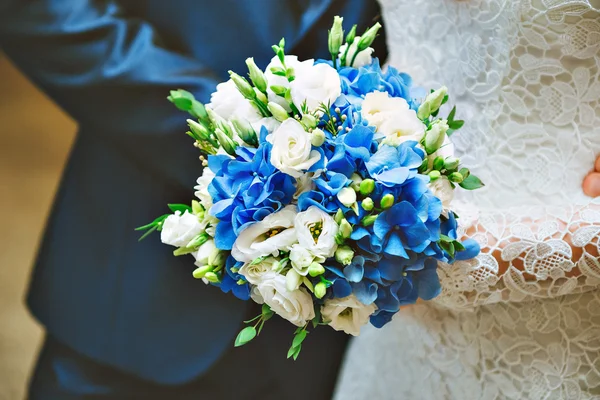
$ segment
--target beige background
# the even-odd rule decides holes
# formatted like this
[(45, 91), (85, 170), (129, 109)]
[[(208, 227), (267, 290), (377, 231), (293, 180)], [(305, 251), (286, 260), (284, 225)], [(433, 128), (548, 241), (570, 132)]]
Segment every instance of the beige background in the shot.
[(76, 128), (74, 123), (31, 84), (0, 54), (0, 219), (3, 225), (0, 234), (0, 400), (22, 400), (27, 380), (43, 335), (41, 327), (31, 318), (23, 303), (32, 265), (43, 228)]

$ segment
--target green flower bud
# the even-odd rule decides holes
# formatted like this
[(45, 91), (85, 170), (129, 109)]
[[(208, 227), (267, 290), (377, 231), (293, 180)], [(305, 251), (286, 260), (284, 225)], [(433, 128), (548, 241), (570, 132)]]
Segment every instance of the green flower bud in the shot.
[(437, 156), (434, 160), (433, 164), (433, 168), (436, 170), (440, 170), (444, 168), (444, 161), (443, 157), (439, 156)]
[(360, 184), (363, 180), (361, 176), (359, 174), (355, 173), (353, 173), (350, 179), (352, 180), (351, 186), (355, 191), (359, 191), (360, 189)]
[(219, 277), (216, 273), (212, 272), (207, 272), (204, 276), (205, 279), (212, 283), (219, 283), (220, 281)]
[(343, 209), (338, 209), (334, 217), (335, 222), (339, 225), (344, 218), (344, 214), (342, 210)]
[(236, 284), (239, 285), (243, 285), (247, 283), (247, 281), (243, 279), (238, 279), (240, 280), (236, 281)]
[(355, 36), (356, 38), (356, 32), (357, 26), (355, 23), (347, 35), (346, 37), (346, 41), (349, 45), (353, 43)]
[(313, 130), (310, 137), (311, 141), (311, 144), (316, 147), (320, 147), (324, 142), (326, 137), (325, 136), (324, 132), (320, 129), (319, 130), (318, 128)]
[(319, 298), (317, 299), (322, 299), (326, 294), (327, 288), (325, 283), (324, 282), (320, 282), (315, 285), (314, 290), (315, 297)]
[(374, 191), (375, 187), (375, 181), (372, 179), (364, 179), (360, 184), (359, 189), (361, 194), (366, 196), (370, 194)]
[(357, 197), (356, 193), (352, 188), (348, 187), (344, 187), (338, 192), (337, 197), (340, 202), (345, 206), (347, 207), (351, 207), (355, 202), (356, 204)]
[(302, 124), (307, 130), (310, 129), (316, 128), (318, 122), (316, 117), (312, 115), (307, 113), (308, 114), (303, 114), (301, 121)]
[(272, 113), (274, 118), (281, 122), (282, 122), (289, 118), (288, 112), (281, 106), (279, 104), (272, 102), (267, 103), (267, 107), (271, 113)]
[(187, 122), (191, 132), (198, 138), (202, 141), (206, 140), (210, 137), (210, 133), (204, 125), (200, 124), (197, 122), (187, 118)]
[(338, 247), (335, 252), (335, 260), (343, 265), (347, 265), (351, 264), (352, 260), (354, 257), (354, 252), (351, 247), (347, 246), (348, 245), (344, 245)]
[(442, 86), (441, 88), (431, 93), (426, 97), (425, 102), (429, 103), (430, 105), (430, 109), (432, 113), (438, 110), (442, 104), (443, 100), (447, 93), (447, 88), (446, 86)]
[(192, 213), (195, 215), (204, 214), (204, 209), (197, 200), (192, 200), (191, 205), (192, 209)]
[(444, 168), (448, 170), (452, 170), (457, 168), (460, 162), (461, 161), (457, 158), (453, 157), (448, 157), (444, 162)]
[(361, 203), (362, 208), (366, 211), (370, 211), (374, 208), (374, 204), (373, 200), (369, 197), (364, 198)]
[(339, 234), (340, 232), (342, 238), (346, 239), (350, 237), (353, 229), (350, 223), (345, 219), (343, 219), (339, 225)]
[(316, 262), (314, 262), (308, 267), (308, 272), (311, 277), (316, 277), (325, 273), (325, 268), (320, 264)]
[(252, 82), (257, 89), (262, 92), (266, 92), (267, 86), (267, 81), (263, 71), (259, 69), (257, 65), (255, 64), (254, 59), (251, 57), (246, 59), (246, 64), (248, 67), (249, 72), (249, 76)]
[(201, 279), (205, 277), (206, 273), (211, 272), (213, 269), (213, 267), (209, 265), (205, 265), (205, 266), (195, 269), (192, 273), (193, 277), (197, 279)]
[(256, 98), (256, 93), (253, 88), (246, 79), (237, 74), (232, 71), (228, 71), (231, 79), (235, 84), (237, 88), (244, 97), (249, 100), (252, 100)]
[(433, 182), (440, 178), (441, 176), (441, 175), (440, 171), (436, 170), (435, 170), (433, 171), (432, 171), (428, 174), (430, 178), (430, 181)]
[(301, 284), (302, 276), (297, 273), (295, 269), (292, 268), (287, 272), (286, 277), (286, 287), (289, 291), (293, 291), (297, 289), (300, 285)]
[(224, 266), (227, 258), (226, 253), (217, 249), (211, 253), (208, 258), (208, 263), (213, 266), (217, 267), (221, 267)]
[(279, 96), (284, 96), (288, 88), (287, 88), (283, 86), (273, 85), (274, 86), (270, 86), (270, 88), (273, 92), (274, 93)]
[(436, 152), (442, 145), (446, 137), (446, 133), (449, 128), (446, 120), (440, 120), (435, 122), (425, 134), (424, 142), (424, 146), (427, 154), (432, 154)]
[(448, 176), (448, 178), (451, 182), (460, 183), (461, 183), (464, 179), (463, 175), (459, 172), (454, 172)]
[(343, 30), (342, 25), (343, 18), (335, 15), (333, 25), (330, 31), (329, 30), (328, 45), (330, 54), (331, 54), (337, 57), (344, 38), (344, 34)]
[(266, 95), (257, 88), (255, 86), (254, 90), (256, 94), (256, 99), (265, 104), (268, 102), (268, 99)]
[(205, 243), (210, 239), (209, 235), (204, 232), (202, 232), (191, 240), (185, 247), (188, 248), (195, 248), (200, 246)]
[(257, 145), (258, 141), (256, 133), (249, 122), (244, 119), (241, 119), (237, 117), (233, 117), (231, 121), (240, 138), (246, 143), (253, 145)]
[(381, 25), (378, 21), (377, 23), (367, 30), (361, 37), (358, 43), (358, 50), (359, 52), (368, 48), (373, 42), (376, 36), (378, 31), (381, 27)]
[(459, 172), (463, 176), (463, 180), (468, 178), (470, 175), (470, 170), (467, 168), (461, 168)]
[(429, 103), (423, 102), (419, 107), (419, 108), (417, 112), (417, 117), (422, 120), (424, 120), (430, 116), (431, 114), (431, 106)]
[(235, 151), (238, 145), (235, 141), (234, 141), (221, 130), (222, 129), (217, 128), (215, 131), (215, 136), (216, 134), (217, 139), (225, 151), (229, 154), (233, 156), (237, 155)]
[(368, 226), (372, 225), (375, 221), (377, 219), (378, 215), (377, 214), (375, 215), (371, 215), (364, 218), (361, 222), (363, 226)]
[(395, 201), (395, 199), (393, 195), (391, 194), (387, 194), (383, 196), (380, 202), (381, 208), (386, 209), (387, 209), (393, 206)]

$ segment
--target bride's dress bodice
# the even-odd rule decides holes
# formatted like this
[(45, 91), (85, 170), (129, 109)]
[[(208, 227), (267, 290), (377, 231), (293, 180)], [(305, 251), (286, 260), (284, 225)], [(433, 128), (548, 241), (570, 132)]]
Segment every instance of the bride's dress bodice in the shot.
[(428, 89), (446, 85), (459, 117), (468, 122), (452, 137), (461, 158), (487, 185), (476, 192), (460, 192), (458, 206), (462, 224), (482, 246), (482, 253), (477, 259), (439, 268), (444, 293), (433, 303), (406, 308), (382, 331), (369, 327), (352, 343), (338, 387), (338, 399), (386, 398), (411, 399), (575, 399), (600, 398), (600, 263), (597, 259), (600, 234), (600, 203), (588, 201), (581, 191), (581, 183), (600, 151), (600, 0), (380, 0), (390, 53), (389, 64), (413, 76), (415, 83)]

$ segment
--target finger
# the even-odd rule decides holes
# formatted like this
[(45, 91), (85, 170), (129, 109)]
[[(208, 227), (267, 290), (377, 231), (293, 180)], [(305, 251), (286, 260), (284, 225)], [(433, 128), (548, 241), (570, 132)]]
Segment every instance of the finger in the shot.
[(596, 159), (595, 164), (595, 170), (596, 172), (600, 172), (600, 156)]
[(592, 197), (600, 197), (600, 172), (593, 172), (587, 176), (584, 180), (583, 185), (583, 190), (586, 195)]

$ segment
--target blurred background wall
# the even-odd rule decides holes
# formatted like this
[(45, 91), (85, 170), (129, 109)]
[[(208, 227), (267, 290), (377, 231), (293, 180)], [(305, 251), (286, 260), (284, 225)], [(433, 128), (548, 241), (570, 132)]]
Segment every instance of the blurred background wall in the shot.
[(43, 330), (31, 317), (24, 305), (24, 298), (37, 248), (49, 210), (76, 128), (76, 124), (30, 83), (0, 53), (0, 219), (3, 227), (0, 232), (0, 400), (15, 400), (23, 398), (25, 386), (43, 336)]

